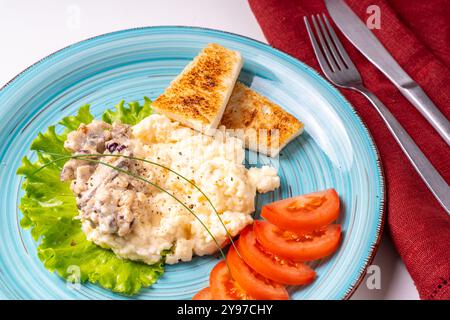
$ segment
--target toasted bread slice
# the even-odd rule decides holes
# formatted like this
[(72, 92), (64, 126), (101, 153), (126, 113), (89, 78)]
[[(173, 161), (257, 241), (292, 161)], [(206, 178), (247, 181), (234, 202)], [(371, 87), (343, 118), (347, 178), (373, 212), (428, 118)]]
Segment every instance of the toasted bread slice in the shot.
[(242, 58), (239, 52), (227, 49), (217, 44), (208, 44), (185, 68), (181, 74), (176, 77), (162, 95), (159, 96), (152, 104), (152, 108), (158, 112), (167, 116), (187, 126), (206, 133), (211, 129), (216, 129), (221, 119), (239, 73), (242, 67)]
[(247, 148), (274, 157), (292, 140), (303, 132), (304, 125), (292, 115), (285, 111), (278, 105), (238, 81), (235, 86), (220, 123), (222, 124), (230, 134), (243, 139)]

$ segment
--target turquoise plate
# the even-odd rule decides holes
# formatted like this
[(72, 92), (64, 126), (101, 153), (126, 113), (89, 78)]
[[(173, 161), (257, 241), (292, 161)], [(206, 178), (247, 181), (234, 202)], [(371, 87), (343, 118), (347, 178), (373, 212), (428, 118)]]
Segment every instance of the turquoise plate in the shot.
[[(151, 27), (116, 32), (92, 38), (67, 47), (43, 59), (20, 74), (0, 91), (0, 198), (0, 299), (119, 299), (126, 298), (95, 285), (85, 284), (78, 287), (67, 285), (63, 279), (47, 271), (37, 257), (36, 245), (29, 232), (19, 227), (21, 216), (18, 206), (21, 195), (21, 178), (15, 174), (23, 156), (30, 155), (29, 146), (36, 135), (65, 116), (74, 114), (81, 104), (90, 103), (94, 114), (98, 116), (120, 100), (141, 100), (144, 95), (155, 98), (196, 54), (208, 43), (215, 42), (242, 52), (245, 63), (239, 79), (284, 107), (288, 111), (305, 123), (305, 133), (288, 145), (277, 162), (282, 183), (281, 188), (271, 193), (258, 197), (258, 205), (282, 198), (332, 187), (339, 193), (343, 206), (339, 221), (342, 225), (344, 236), (340, 248), (331, 258), (315, 263), (318, 277), (311, 285), (291, 289), (292, 299), (341, 299), (349, 297), (361, 279), (377, 248), (383, 223), (384, 183), (377, 150), (364, 124), (341, 94), (314, 71), (299, 61), (265, 44), (238, 35), (207, 29), (187, 27)], [(207, 286), (209, 271), (217, 261), (217, 257), (201, 257), (189, 262), (167, 267), (164, 276), (152, 287), (133, 297), (139, 299), (189, 299), (200, 289)]]

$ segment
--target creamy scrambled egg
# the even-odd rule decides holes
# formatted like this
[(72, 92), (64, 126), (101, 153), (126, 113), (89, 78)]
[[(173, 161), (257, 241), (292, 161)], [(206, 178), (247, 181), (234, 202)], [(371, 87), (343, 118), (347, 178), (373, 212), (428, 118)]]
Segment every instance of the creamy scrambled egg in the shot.
[[(192, 185), (168, 170), (152, 164), (140, 162), (121, 162), (115, 158), (111, 163), (133, 169), (141, 176), (173, 194), (195, 213), (198, 219), (171, 196), (155, 187), (123, 174), (112, 175), (111, 170), (73, 162), (68, 164), (63, 172), (68, 178), (73, 179), (72, 188), (78, 195), (83, 230), (89, 239), (100, 246), (112, 249), (118, 256), (151, 264), (159, 261), (167, 250), (166, 263), (173, 264), (182, 261), (190, 261), (194, 255), (212, 254), (218, 250), (216, 243), (199, 220), (203, 221), (220, 245), (225, 245), (227, 238), (226, 231), (207, 199)], [(229, 233), (234, 236), (252, 221), (251, 213), (255, 210), (255, 192), (267, 192), (279, 187), (280, 181), (275, 169), (267, 166), (247, 169), (243, 165), (245, 154), (242, 141), (220, 132), (213, 137), (204, 135), (171, 120), (163, 115), (153, 114), (131, 128), (114, 124), (111, 128), (100, 122), (95, 123), (91, 130), (97, 130), (93, 135), (97, 140), (100, 132), (113, 131), (111, 136), (103, 134), (101, 142), (106, 153), (120, 153), (142, 158), (170, 168), (195, 184), (206, 194), (218, 212)], [(66, 144), (75, 153), (83, 147), (83, 141), (89, 140), (89, 125), (82, 130), (69, 136)], [(122, 142), (112, 142), (114, 131), (123, 132)], [(107, 212), (121, 212), (114, 216), (108, 216)]]

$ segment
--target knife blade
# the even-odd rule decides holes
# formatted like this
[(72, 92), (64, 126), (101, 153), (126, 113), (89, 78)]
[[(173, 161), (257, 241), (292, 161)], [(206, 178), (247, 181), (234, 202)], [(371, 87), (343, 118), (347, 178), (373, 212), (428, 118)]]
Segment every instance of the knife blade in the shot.
[(450, 147), (450, 123), (417, 83), (409, 76), (368, 28), (343, 0), (325, 0), (326, 6), (330, 15), (335, 23), (348, 40), (374, 65), (390, 80), (405, 97), (425, 118), (435, 129)]

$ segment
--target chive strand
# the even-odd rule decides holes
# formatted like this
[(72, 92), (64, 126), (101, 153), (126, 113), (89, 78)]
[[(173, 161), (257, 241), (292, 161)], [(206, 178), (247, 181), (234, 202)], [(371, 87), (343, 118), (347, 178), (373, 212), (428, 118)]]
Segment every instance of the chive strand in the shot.
[(218, 248), (223, 258), (226, 260), (226, 257), (216, 238), (212, 234), (208, 227), (204, 223), (190, 208), (179, 199), (175, 196), (163, 188), (156, 184), (140, 176), (118, 167), (102, 161), (89, 159), (84, 159), (89, 162), (101, 164), (133, 177), (136, 179), (143, 181), (153, 186), (159, 190), (167, 194), (182, 205), (186, 209), (196, 218), (207, 231), (214, 241)]
[(69, 159), (76, 158), (74, 159), (89, 157), (99, 157), (108, 156), (128, 158), (129, 159), (142, 161), (150, 164), (158, 166), (167, 170), (173, 173), (181, 178), (190, 184), (200, 192), (207, 200), (213, 209), (224, 229), (229, 239), (231, 244), (238, 254), (238, 256), (242, 258), (236, 246), (232, 236), (229, 232), (224, 223), (217, 210), (208, 196), (193, 182), (177, 172), (169, 167), (160, 164), (146, 159), (131, 156), (115, 154), (99, 154), (77, 155), (65, 156), (61, 154), (46, 152), (48, 154), (58, 156), (62, 156), (62, 158), (56, 160), (49, 163), (49, 165), (57, 161), (65, 159)]
[(159, 190), (167, 194), (179, 203), (195, 217), (205, 229), (212, 238), (219, 250), (227, 265), (228, 269), (229, 269), (228, 263), (225, 255), (220, 245), (209, 229), (199, 217), (187, 206), (182, 201), (172, 194), (163, 188), (156, 184), (138, 175), (136, 175), (128, 171), (99, 160), (95, 160), (89, 159), (85, 155), (79, 156), (65, 156), (51, 161), (45, 164), (31, 174), (34, 175), (40, 171), (44, 168), (56, 162), (74, 157), (81, 158), (85, 157), (84, 160), (90, 162), (104, 165), (111, 168), (128, 175), (134, 177), (134, 178), (145, 182), (153, 186)]

